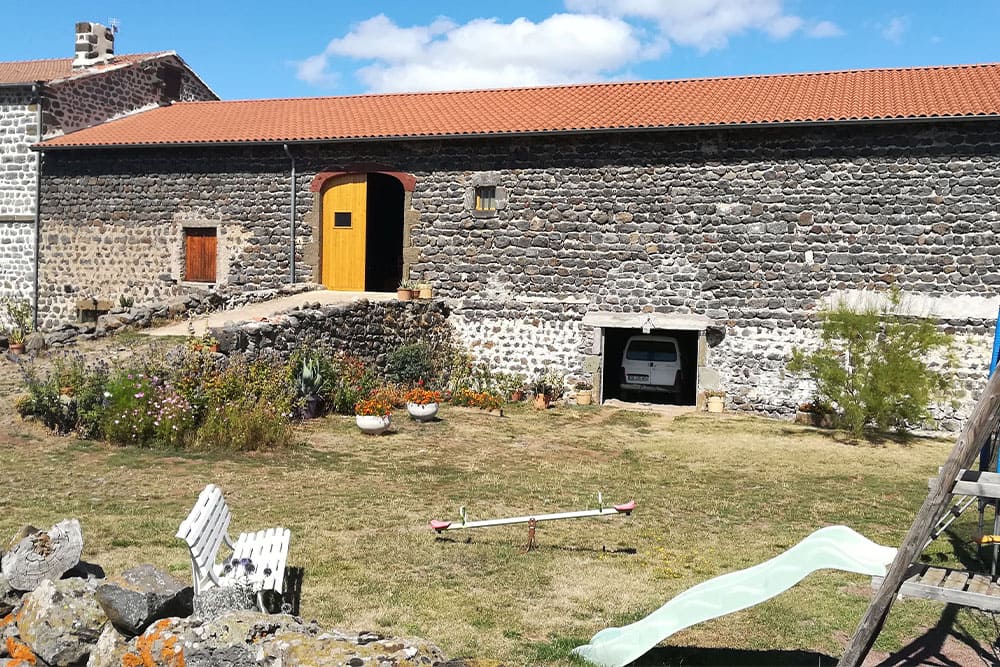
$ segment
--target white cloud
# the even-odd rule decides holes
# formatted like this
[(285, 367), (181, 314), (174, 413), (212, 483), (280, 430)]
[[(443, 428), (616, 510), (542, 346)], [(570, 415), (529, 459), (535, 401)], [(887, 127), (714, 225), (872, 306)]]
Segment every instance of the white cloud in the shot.
[(905, 17), (893, 17), (887, 26), (883, 27), (881, 32), (883, 37), (890, 42), (897, 44), (901, 44), (904, 33), (908, 30), (909, 24), (909, 20)]
[(643, 47), (633, 28), (619, 18), (580, 14), (556, 14), (536, 23), (523, 17), (504, 24), (495, 19), (476, 19), (460, 26), (440, 19), (429, 26), (401, 28), (382, 14), (364, 21), (343, 37), (331, 41), (323, 53), (310, 57), (298, 64), (298, 77), (306, 82), (321, 85), (327, 82), (331, 56), (344, 56), (370, 62), (357, 70), (358, 77), (373, 92), (528, 86), (599, 80), (641, 58)]
[(354, 26), (348, 33), (331, 41), (323, 51), (296, 63), (298, 78), (317, 87), (335, 87), (341, 78), (334, 70), (350, 60), (356, 77), (372, 92), (381, 92), (531, 86), (616, 79), (622, 77), (633, 64), (662, 57), (673, 45), (693, 48), (703, 53), (726, 47), (730, 38), (754, 30), (773, 39), (784, 39), (797, 32), (810, 37), (832, 37), (843, 32), (831, 21), (809, 22), (784, 10), (783, 0), (564, 0), (567, 11), (536, 21), (520, 17), (506, 24), (495, 18), (477, 18), (461, 25), (442, 17), (426, 25), (402, 27), (382, 13)]
[(806, 34), (811, 37), (816, 38), (829, 38), (842, 36), (845, 34), (843, 30), (833, 22), (827, 21), (821, 21), (807, 28)]
[(696, 48), (702, 52), (726, 47), (730, 37), (752, 29), (760, 30), (777, 39), (787, 38), (804, 24), (801, 18), (784, 12), (781, 0), (687, 0), (675, 2), (666, 2), (662, 0), (564, 0), (569, 10), (597, 12), (607, 16), (630, 17), (653, 21), (664, 36), (673, 43)]

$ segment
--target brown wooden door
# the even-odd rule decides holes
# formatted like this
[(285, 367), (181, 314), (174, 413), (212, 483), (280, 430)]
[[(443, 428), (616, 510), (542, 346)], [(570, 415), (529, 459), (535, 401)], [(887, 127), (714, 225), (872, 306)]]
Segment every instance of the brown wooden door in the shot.
[(185, 230), (186, 246), (185, 280), (196, 282), (216, 282), (216, 265), (217, 243), (216, 228), (191, 228)]

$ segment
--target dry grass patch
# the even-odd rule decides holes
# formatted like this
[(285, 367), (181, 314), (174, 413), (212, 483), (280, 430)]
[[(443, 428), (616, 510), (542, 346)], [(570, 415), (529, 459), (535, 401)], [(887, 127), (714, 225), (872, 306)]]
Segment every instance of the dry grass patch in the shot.
[[(10, 534), (23, 524), (48, 525), (71, 515), (82, 520), (87, 558), (113, 572), (147, 560), (187, 578), (188, 560), (183, 544), (172, 535), (205, 484), (213, 481), (224, 489), (238, 531), (281, 523), (292, 530), (291, 565), (305, 567), (302, 615), (335, 625), (425, 636), (440, 644), (449, 655), (496, 659), (510, 664), (569, 665), (566, 651), (601, 628), (638, 619), (696, 582), (770, 558), (821, 526), (843, 522), (882, 544), (899, 544), (926, 492), (926, 479), (946, 457), (951, 443), (917, 439), (907, 444), (849, 445), (832, 434), (769, 420), (696, 414), (671, 420), (656, 415), (597, 408), (560, 408), (543, 413), (516, 406), (505, 418), (444, 407), (440, 423), (418, 424), (396, 413), (394, 434), (377, 438), (360, 435), (349, 418), (329, 417), (297, 429), (300, 445), (285, 453), (227, 455), (127, 450), (48, 435), (32, 425), (0, 420), (0, 452), (6, 479), (0, 491), (0, 534)], [(835, 656), (843, 649), (836, 633), (850, 633), (868, 603), (865, 578), (825, 571), (771, 602), (679, 633), (670, 644), (755, 650), (807, 650)], [(594, 507), (598, 490), (610, 504), (635, 499), (640, 506), (633, 516), (545, 523), (538, 527), (539, 550), (523, 554), (524, 526), (448, 533), (439, 539), (426, 525), (431, 518), (454, 519), (463, 504), (474, 519)], [(935, 623), (942, 608), (926, 602), (898, 603), (877, 648), (892, 651)], [(992, 640), (989, 623), (981, 623), (972, 633), (984, 641)], [(956, 527), (957, 536), (970, 529), (971, 518)]]

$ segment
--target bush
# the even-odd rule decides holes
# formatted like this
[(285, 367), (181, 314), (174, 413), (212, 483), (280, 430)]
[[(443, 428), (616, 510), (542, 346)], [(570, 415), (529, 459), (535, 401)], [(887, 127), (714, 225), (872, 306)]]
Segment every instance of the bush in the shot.
[(389, 355), (386, 367), (386, 377), (391, 380), (405, 385), (412, 386), (422, 381), (428, 384), (436, 379), (435, 367), (432, 350), (426, 342), (416, 342), (399, 347)]
[(475, 407), (484, 410), (498, 410), (502, 408), (503, 401), (500, 395), (491, 391), (484, 391), (480, 392), (465, 388), (461, 388), (452, 394), (452, 403), (460, 406)]
[(355, 415), (354, 408), (357, 402), (369, 396), (376, 385), (374, 374), (364, 366), (363, 362), (346, 354), (339, 353), (331, 359), (330, 369), (332, 373), (326, 396), (326, 403), (331, 410), (339, 414)]
[(209, 412), (213, 407), (243, 402), (248, 398), (253, 402), (263, 401), (272, 406), (275, 412), (284, 416), (286, 420), (292, 418), (299, 411), (299, 402), (293, 382), (287, 366), (277, 358), (260, 358), (251, 360), (243, 355), (233, 355), (226, 366), (219, 372), (202, 379)]
[(196, 445), (202, 447), (220, 448), (235, 451), (250, 451), (282, 448), (291, 445), (293, 436), (289, 420), (286, 414), (265, 399), (247, 396), (237, 401), (215, 405), (207, 412), (204, 422), (197, 432)]
[[(840, 423), (858, 437), (867, 426), (882, 431), (894, 430), (902, 434), (928, 418), (930, 404), (951, 398), (955, 358), (952, 337), (939, 331), (929, 319), (906, 317), (870, 306), (858, 310), (840, 303), (836, 308), (821, 313), (820, 348), (810, 354), (795, 348), (788, 368), (790, 372), (808, 375), (817, 385), (817, 401), (832, 404), (838, 410)], [(890, 308), (898, 307), (902, 300), (895, 292), (890, 298)]]
[(106, 439), (113, 444), (139, 446), (182, 447), (190, 441), (196, 424), (195, 415), (188, 400), (172, 386), (163, 383), (161, 378), (121, 370), (109, 380), (106, 390), (106, 401), (101, 422), (101, 431)]
[(104, 407), (108, 368), (104, 363), (87, 364), (81, 355), (74, 354), (55, 358), (52, 371), (43, 377), (38, 375), (32, 365), (22, 365), (23, 379), (29, 394), (17, 403), (17, 410), (22, 417), (34, 416), (49, 428), (61, 433), (77, 432), (81, 437), (99, 437), (101, 416)]

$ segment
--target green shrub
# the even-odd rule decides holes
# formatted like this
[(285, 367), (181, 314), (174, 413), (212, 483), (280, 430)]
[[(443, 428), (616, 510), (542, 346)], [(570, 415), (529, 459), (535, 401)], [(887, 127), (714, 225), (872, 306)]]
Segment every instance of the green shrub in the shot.
[(61, 433), (77, 432), (81, 437), (99, 437), (101, 416), (105, 399), (104, 394), (108, 376), (108, 367), (103, 362), (88, 364), (79, 353), (54, 358), (52, 370), (43, 376), (39, 375), (33, 365), (27, 364), (22, 366), (23, 379), (28, 392), (27, 396), (16, 404), (21, 417), (34, 416), (49, 428)]
[(386, 376), (389, 380), (410, 386), (416, 385), (420, 381), (430, 385), (436, 378), (435, 367), (432, 350), (426, 342), (417, 342), (404, 345), (396, 349), (389, 355), (386, 366)]
[(191, 438), (196, 424), (195, 416), (190, 404), (184, 396), (157, 376), (152, 377), (123, 370), (113, 375), (107, 384), (106, 399), (101, 421), (101, 432), (108, 441), (114, 444), (147, 447), (154, 446), (180, 448), (186, 445)]
[(373, 373), (367, 369), (362, 361), (342, 353), (337, 353), (330, 361), (330, 366), (328, 370), (331, 374), (325, 401), (328, 409), (339, 414), (353, 415), (355, 404), (359, 401), (368, 397), (376, 387), (376, 379)]
[(215, 405), (206, 414), (204, 422), (198, 430), (196, 440), (197, 446), (238, 451), (250, 451), (276, 449), (286, 447), (292, 444), (292, 432), (288, 415), (266, 400), (258, 397), (246, 397), (237, 401)]
[(241, 402), (247, 399), (260, 400), (266, 402), (287, 419), (298, 413), (299, 403), (294, 385), (287, 365), (278, 359), (269, 357), (250, 359), (243, 355), (232, 355), (223, 369), (214, 374), (210, 374), (202, 380), (207, 404), (206, 412), (210, 412), (216, 407)]
[(820, 401), (833, 404), (838, 411), (840, 424), (858, 437), (867, 426), (882, 432), (893, 430), (903, 434), (929, 417), (929, 404), (953, 398), (953, 372), (955, 360), (952, 337), (938, 330), (933, 322), (924, 318), (907, 317), (888, 312), (902, 303), (898, 292), (890, 296), (889, 308), (868, 307), (855, 309), (843, 304), (821, 313), (820, 347), (810, 354), (795, 348), (788, 367), (789, 371), (806, 375), (817, 384), (816, 396)]

